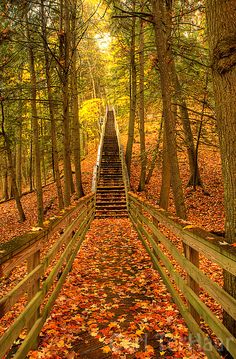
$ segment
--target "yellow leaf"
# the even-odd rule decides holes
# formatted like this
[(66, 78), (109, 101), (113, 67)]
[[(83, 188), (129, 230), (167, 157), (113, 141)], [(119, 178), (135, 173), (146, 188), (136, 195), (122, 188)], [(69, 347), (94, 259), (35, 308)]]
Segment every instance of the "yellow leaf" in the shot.
[(123, 339), (120, 343), (120, 344), (124, 349), (128, 349), (132, 346), (130, 344), (132, 343), (128, 340), (127, 339)]
[(165, 351), (161, 351), (160, 354), (161, 356), (165, 355)]
[(107, 326), (110, 328), (116, 327), (117, 325), (117, 323), (116, 322), (112, 322)]
[(108, 346), (106, 346), (102, 348), (103, 353), (109, 353), (111, 350), (112, 349)]
[(96, 331), (92, 331), (90, 334), (91, 336), (96, 337), (98, 334), (98, 332)]
[(190, 224), (191, 225), (187, 225), (182, 229), (186, 229), (195, 228), (195, 226)]
[(136, 335), (140, 336), (145, 333), (143, 331), (139, 329), (139, 330), (136, 331)]
[(56, 345), (58, 345), (56, 346), (60, 348), (64, 347), (65, 344), (63, 338), (62, 340), (58, 341)]
[(43, 229), (42, 227), (32, 227), (31, 230), (32, 231), (34, 232), (39, 231)]

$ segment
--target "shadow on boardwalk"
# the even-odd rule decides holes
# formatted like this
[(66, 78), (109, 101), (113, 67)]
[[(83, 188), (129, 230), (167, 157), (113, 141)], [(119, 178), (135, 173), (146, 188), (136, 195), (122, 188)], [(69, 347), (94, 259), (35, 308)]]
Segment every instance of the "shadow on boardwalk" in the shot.
[(30, 358), (89, 358), (94, 359), (109, 358), (206, 358), (196, 345), (192, 347), (188, 340), (188, 331), (178, 311), (157, 272), (153, 270), (151, 262), (128, 219), (110, 219), (94, 220), (81, 250), (78, 254), (71, 272), (49, 318), (42, 331), (39, 350), (30, 353)]

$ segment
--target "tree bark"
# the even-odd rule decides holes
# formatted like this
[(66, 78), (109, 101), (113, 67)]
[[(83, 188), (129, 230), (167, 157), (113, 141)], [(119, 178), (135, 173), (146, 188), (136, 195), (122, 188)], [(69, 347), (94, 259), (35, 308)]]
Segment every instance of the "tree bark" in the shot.
[(160, 195), (160, 200), (159, 204), (163, 209), (168, 210), (169, 203), (169, 199), (171, 183), (171, 174), (170, 163), (167, 148), (167, 141), (166, 137), (165, 124), (164, 126), (163, 146), (162, 171), (162, 181)]
[[(61, 11), (60, 28), (59, 35), (60, 67), (60, 74), (62, 85), (62, 91), (63, 113), (63, 151), (64, 173), (64, 203), (66, 207), (70, 205), (71, 185), (71, 170), (70, 147), (69, 114), (69, 56), (69, 41), (70, 43), (69, 34), (70, 30), (69, 17), (69, 11), (68, 6), (64, 5), (63, 0), (60, 1)], [(63, 24), (65, 25), (63, 29)]]
[(22, 192), (22, 124), (21, 122), (22, 118), (20, 118), (19, 125), (18, 135), (16, 147), (16, 179), (18, 191), (20, 196), (21, 196)]
[(150, 166), (148, 172), (145, 182), (147, 184), (149, 183), (153, 173), (156, 163), (158, 160), (159, 159), (160, 147), (162, 136), (163, 121), (163, 117), (162, 115), (159, 132), (157, 140), (156, 147), (154, 150), (153, 155), (152, 157)]
[(143, 19), (140, 19), (140, 23), (139, 44), (140, 42), (139, 51), (139, 65), (140, 69), (139, 80), (139, 123), (140, 143), (140, 147), (141, 169), (140, 180), (139, 182), (138, 191), (143, 191), (145, 186), (146, 170), (147, 165), (147, 161), (145, 141), (145, 121), (144, 98), (144, 23)]
[(74, 164), (75, 170), (76, 188), (77, 198), (83, 197), (84, 193), (82, 185), (81, 162), (81, 151), (79, 119), (78, 94), (78, 87), (77, 80), (78, 82), (77, 56), (77, 52), (78, 52), (77, 48), (76, 25), (77, 25), (76, 16), (77, 1), (73, 0), (72, 7), (72, 82), (72, 127), (73, 149)]
[(179, 105), (179, 110), (184, 132), (186, 148), (187, 148), (187, 152), (190, 171), (190, 178), (188, 184), (188, 186), (195, 184), (196, 185), (202, 185), (202, 181), (201, 181), (199, 169), (197, 160), (196, 152), (194, 144), (194, 140), (190, 122), (187, 106), (181, 85), (175, 68), (175, 63), (173, 66), (173, 74), (175, 82), (176, 90), (176, 95)]
[(15, 169), (13, 163), (13, 158), (10, 143), (10, 141), (5, 131), (4, 126), (5, 119), (4, 116), (4, 111), (3, 100), (1, 100), (1, 105), (2, 125), (2, 134), (4, 139), (8, 162), (8, 168), (11, 176), (11, 180), (12, 188), (17, 208), (20, 222), (22, 222), (26, 219), (24, 211), (21, 202), (20, 197), (17, 186)]
[[(206, 6), (207, 22), (213, 79), (216, 108), (217, 125), (218, 129), (222, 162), (222, 168), (224, 184), (225, 212), (225, 225), (226, 241), (232, 243), (236, 243), (236, 154), (236, 84), (236, 13), (235, 0), (221, 1), (223, 0), (206, 0)], [(224, 289), (232, 296), (236, 299), (236, 277), (225, 271), (224, 274)], [(224, 323), (231, 333), (236, 337), (236, 321), (225, 312), (224, 315)]]
[[(23, 112), (23, 103), (21, 100), (19, 103), (19, 109), (18, 128), (17, 138), (16, 149), (16, 171), (15, 169), (16, 175), (16, 179), (18, 191), (20, 196), (21, 196), (22, 192), (22, 126), (23, 116), (22, 118)], [(22, 81), (22, 70), (19, 76), (19, 81)], [(22, 89), (20, 92), (20, 95), (22, 95)]]
[[(137, 82), (136, 63), (135, 54), (135, 50), (136, 40), (135, 42), (136, 33), (135, 29), (136, 25), (136, 20), (135, 15), (132, 19), (131, 39), (130, 54), (130, 111), (129, 122), (128, 135), (128, 139), (126, 147), (126, 152), (125, 157), (127, 168), (128, 174), (130, 177), (131, 167), (132, 153), (134, 138), (135, 113), (136, 113)], [(133, 12), (135, 12), (136, 2), (135, 0), (133, 2)]]
[(172, 111), (173, 82), (172, 81), (172, 66), (171, 64), (172, 60), (171, 39), (166, 35), (171, 32), (168, 28), (167, 14), (167, 10), (165, 7), (164, 0), (152, 0), (155, 36), (161, 84), (162, 95), (166, 137), (167, 143), (167, 148), (171, 171), (171, 182), (173, 190), (174, 200), (177, 215), (185, 220), (186, 216), (186, 211), (184, 202), (184, 198), (178, 162), (176, 139), (176, 132), (174, 115)]
[(43, 193), (42, 189), (41, 170), (40, 148), (39, 137), (39, 130), (37, 110), (36, 99), (36, 83), (35, 62), (31, 36), (29, 27), (28, 14), (26, 14), (26, 29), (27, 39), (29, 44), (28, 48), (29, 62), (30, 73), (31, 87), (31, 103), (32, 117), (33, 137), (34, 153), (35, 175), (35, 179), (37, 199), (38, 221), (38, 226), (43, 226)]
[(43, 37), (44, 53), (45, 64), (45, 68), (47, 87), (47, 93), (48, 99), (49, 109), (51, 124), (51, 139), (52, 143), (53, 171), (55, 178), (59, 206), (60, 210), (64, 208), (63, 194), (62, 189), (60, 177), (59, 161), (56, 128), (55, 114), (53, 100), (52, 88), (51, 81), (50, 62), (47, 44), (47, 33), (46, 24), (45, 20), (46, 20), (45, 14), (44, 3), (45, 0), (41, 0), (41, 24)]
[(5, 201), (9, 199), (8, 184), (8, 172), (7, 165), (7, 161), (5, 158), (5, 167), (3, 171), (3, 198)]

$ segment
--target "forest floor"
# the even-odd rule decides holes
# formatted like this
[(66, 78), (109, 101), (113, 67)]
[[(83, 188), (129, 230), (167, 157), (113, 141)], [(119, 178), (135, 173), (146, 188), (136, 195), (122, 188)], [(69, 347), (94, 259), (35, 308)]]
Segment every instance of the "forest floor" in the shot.
[[(187, 156), (184, 151), (178, 153), (181, 178), (182, 180), (188, 219), (193, 225), (201, 227), (208, 231), (220, 232), (221, 234), (224, 230), (224, 210), (223, 185), (221, 167), (221, 160), (219, 150), (215, 147), (210, 147), (202, 144), (199, 151), (198, 160), (199, 169), (204, 188), (197, 186), (196, 191), (193, 191), (192, 187), (187, 187), (190, 175)], [(157, 164), (150, 182), (145, 189), (140, 195), (144, 197), (154, 204), (158, 204), (159, 197), (161, 186), (161, 163), (157, 161)], [(134, 155), (132, 163), (131, 189), (135, 191), (138, 187), (140, 174), (140, 167), (139, 144), (137, 141), (134, 145)], [(147, 150), (150, 159), (155, 143), (152, 137), (147, 142)], [(172, 192), (171, 192), (169, 207), (168, 211), (175, 213), (175, 211)]]
[[(185, 324), (158, 274), (152, 268), (151, 262), (139, 241), (128, 220), (94, 220), (81, 250), (77, 256), (70, 274), (42, 331), (39, 351), (31, 352), (30, 358), (70, 359), (77, 358), (153, 358), (206, 358), (196, 345), (191, 346), (188, 340), (188, 332)], [(195, 192), (185, 186), (190, 178), (185, 153), (180, 152), (180, 166), (189, 221), (195, 226), (199, 226), (209, 231), (222, 232), (224, 227), (223, 189), (221, 173), (220, 155), (216, 149), (202, 146), (199, 152), (199, 167), (205, 190), (198, 188)], [(36, 199), (35, 192), (22, 197), (22, 202), (28, 219), (23, 223), (19, 223), (14, 201), (8, 201), (0, 204), (0, 242), (4, 242), (29, 230), (36, 225)], [(157, 205), (161, 184), (161, 166), (157, 164), (152, 178), (146, 190), (139, 194)], [(90, 193), (93, 167), (96, 160), (96, 151), (94, 147), (82, 164), (84, 191)], [(58, 213), (55, 184), (50, 184), (44, 188), (44, 202), (46, 206), (53, 200), (51, 208), (46, 213), (45, 220)], [(138, 188), (140, 163), (139, 152), (139, 144), (135, 142), (131, 185), (133, 192)], [(222, 283), (222, 271), (205, 258), (201, 258), (201, 267), (214, 280)], [(201, 294), (207, 304), (220, 318), (222, 314), (218, 306), (208, 297)], [(174, 212), (173, 199), (171, 198), (169, 211)], [(153, 140), (149, 144), (150, 154), (153, 147)], [(176, 246), (182, 246), (177, 241)], [(175, 242), (175, 238), (170, 239)]]

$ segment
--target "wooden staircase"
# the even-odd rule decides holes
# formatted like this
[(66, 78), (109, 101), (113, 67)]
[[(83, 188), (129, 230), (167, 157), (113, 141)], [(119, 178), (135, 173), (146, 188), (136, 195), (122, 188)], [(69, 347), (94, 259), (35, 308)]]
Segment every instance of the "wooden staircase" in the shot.
[(96, 194), (96, 218), (117, 217), (128, 217), (126, 202), (126, 197), (124, 184), (122, 174), (122, 165), (119, 153), (119, 149), (117, 137), (115, 129), (114, 118), (114, 111), (108, 111), (103, 144), (100, 171)]

